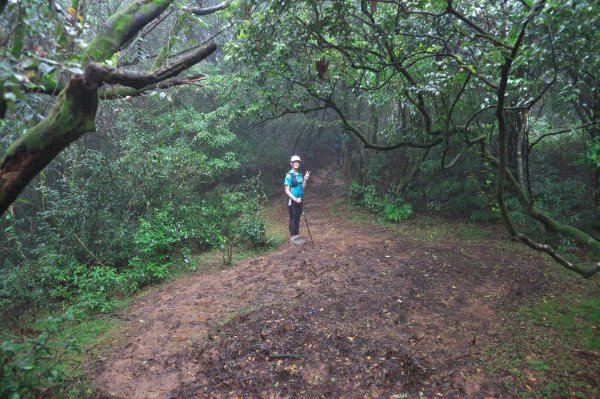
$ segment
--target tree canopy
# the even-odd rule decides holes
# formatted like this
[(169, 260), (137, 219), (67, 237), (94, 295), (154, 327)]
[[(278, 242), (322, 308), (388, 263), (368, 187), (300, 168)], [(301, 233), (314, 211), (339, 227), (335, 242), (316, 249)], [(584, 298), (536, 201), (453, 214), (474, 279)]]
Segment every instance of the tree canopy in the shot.
[[(587, 277), (599, 270), (597, 262), (586, 265), (565, 259), (553, 246), (535, 240), (516, 225), (506, 205), (508, 196), (517, 200), (522, 213), (542, 224), (548, 230), (576, 241), (597, 258), (600, 254), (600, 244), (594, 236), (573, 225), (556, 220), (537, 206), (529, 171), (539, 145), (560, 135), (581, 132), (587, 136), (586, 161), (592, 177), (593, 202), (599, 203), (598, 184), (598, 79), (600, 42), (597, 37), (600, 9), (593, 1), (506, 1), (495, 3), (436, 1), (238, 1), (210, 3), (201, 8), (176, 1), (145, 0), (128, 3), (111, 2), (93, 7), (85, 1), (73, 1), (69, 4), (35, 1), (2, 3), (5, 60), (2, 64), (2, 97), (0, 103), (1, 118), (23, 118), (26, 129), (5, 150), (0, 163), (0, 212), (5, 212), (27, 185), (68, 145), (96, 128), (99, 101), (130, 98), (174, 86), (195, 84), (206, 79), (206, 75), (177, 76), (216, 52), (215, 36), (223, 38), (224, 64), (232, 68), (222, 90), (240, 90), (227, 84), (243, 84), (244, 98), (230, 98), (230, 109), (238, 115), (253, 115), (264, 120), (327, 110), (335, 115), (342, 129), (357, 139), (365, 149), (406, 152), (413, 165), (400, 190), (404, 194), (423, 164), (433, 159), (443, 171), (460, 163), (469, 154), (477, 153), (481, 163), (494, 167), (496, 207), (511, 236), (535, 249), (546, 252), (562, 265)], [(216, 14), (218, 18), (204, 34), (197, 35), (207, 24), (200, 18)], [(54, 100), (47, 112), (37, 106), (49, 96)], [(159, 46), (147, 38), (169, 33)], [(364, 103), (370, 108), (369, 118), (359, 115)]]

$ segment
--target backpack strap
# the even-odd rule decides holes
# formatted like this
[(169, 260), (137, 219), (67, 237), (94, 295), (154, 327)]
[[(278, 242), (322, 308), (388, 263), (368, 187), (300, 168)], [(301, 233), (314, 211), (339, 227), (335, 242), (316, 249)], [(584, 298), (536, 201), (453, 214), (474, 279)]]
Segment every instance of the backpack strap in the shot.
[(288, 173), (289, 176), (290, 174), (291, 180), (291, 187), (295, 187), (300, 183), (297, 181), (296, 174), (294, 173)]

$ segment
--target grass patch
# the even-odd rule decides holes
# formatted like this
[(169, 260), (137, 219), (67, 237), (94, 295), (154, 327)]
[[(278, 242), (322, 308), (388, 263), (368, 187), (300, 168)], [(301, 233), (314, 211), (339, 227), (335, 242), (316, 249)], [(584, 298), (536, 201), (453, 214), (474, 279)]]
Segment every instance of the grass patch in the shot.
[[(462, 223), (457, 224), (453, 221), (429, 215), (423, 214), (416, 215), (406, 220), (398, 222), (389, 222), (380, 217), (376, 217), (361, 207), (351, 204), (348, 200), (341, 198), (331, 204), (330, 210), (333, 215), (344, 218), (350, 221), (362, 224), (370, 224), (375, 223), (382, 227), (387, 228), (403, 236), (408, 239), (419, 241), (430, 241), (428, 242), (454, 240), (462, 238), (471, 239), (486, 239), (490, 237), (490, 233), (485, 229), (476, 224)], [(461, 236), (456, 236), (458, 232)]]
[(465, 238), (470, 239), (485, 238), (489, 238), (489, 231), (485, 230), (478, 226), (469, 224), (458, 224), (458, 232)]
[(515, 397), (526, 398), (585, 398), (600, 397), (600, 387), (597, 376), (600, 371), (600, 298), (597, 294), (597, 277), (595, 281), (578, 281), (578, 286), (565, 291), (572, 292), (562, 296), (548, 296), (521, 308), (515, 315), (513, 329), (515, 333), (507, 342), (486, 352), (484, 358), (489, 372), (505, 377), (505, 386)]

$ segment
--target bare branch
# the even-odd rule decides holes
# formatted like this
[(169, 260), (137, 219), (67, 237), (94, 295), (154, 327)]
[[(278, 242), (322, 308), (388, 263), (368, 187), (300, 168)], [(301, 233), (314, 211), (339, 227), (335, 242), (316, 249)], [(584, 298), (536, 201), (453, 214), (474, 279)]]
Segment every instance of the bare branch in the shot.
[(436, 146), (443, 142), (443, 138), (438, 138), (430, 143), (418, 143), (410, 141), (402, 141), (392, 145), (379, 145), (369, 142), (361, 132), (349, 123), (349, 122), (343, 113), (335, 103), (329, 99), (320, 99), (338, 114), (345, 128), (353, 133), (363, 144), (365, 148), (385, 151), (392, 150), (402, 147), (425, 148), (431, 148)]
[(94, 62), (90, 63), (86, 66), (84, 75), (86, 85), (90, 88), (97, 88), (103, 83), (107, 83), (118, 84), (139, 89), (152, 84), (156, 83), (174, 76), (194, 65), (207, 57), (216, 50), (216, 44), (212, 43), (204, 46), (189, 54), (182, 57), (151, 73), (142, 73), (134, 71), (125, 71), (121, 70)]
[(295, 110), (285, 109), (277, 115), (269, 117), (263, 119), (258, 122), (254, 123), (254, 125), (258, 125), (272, 120), (276, 120), (287, 115), (294, 114), (305, 114), (317, 111), (326, 110), (329, 108), (326, 106), (318, 106), (311, 108), (304, 108), (299, 110)]
[(135, 97), (140, 96), (151, 90), (162, 90), (177, 86), (195, 84), (206, 79), (206, 76), (200, 74), (191, 76), (174, 78), (163, 81), (138, 89), (122, 86), (109, 86), (101, 88), (98, 92), (99, 100), (111, 100), (122, 99), (128, 97)]
[(532, 143), (529, 146), (528, 150), (531, 151), (533, 147), (539, 143), (542, 140), (547, 137), (558, 135), (569, 132), (575, 130), (581, 129), (592, 125), (599, 124), (600, 120), (596, 120), (572, 128), (568, 128), (548, 133), (544, 134), (538, 138)]
[(190, 8), (184, 7), (183, 9), (192, 13), (199, 16), (212, 14), (219, 11), (224, 9), (225, 8), (229, 5), (229, 2), (225, 1), (215, 6), (203, 8)]

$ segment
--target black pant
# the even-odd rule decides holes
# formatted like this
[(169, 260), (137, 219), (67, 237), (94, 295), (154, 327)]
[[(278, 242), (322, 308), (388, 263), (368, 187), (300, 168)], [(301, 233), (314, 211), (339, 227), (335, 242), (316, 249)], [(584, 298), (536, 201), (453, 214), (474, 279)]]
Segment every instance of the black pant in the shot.
[(299, 203), (292, 202), (292, 204), (288, 206), (289, 214), (290, 215), (289, 220), (289, 228), (291, 236), (299, 235), (300, 220), (302, 212), (302, 203), (298, 204)]

